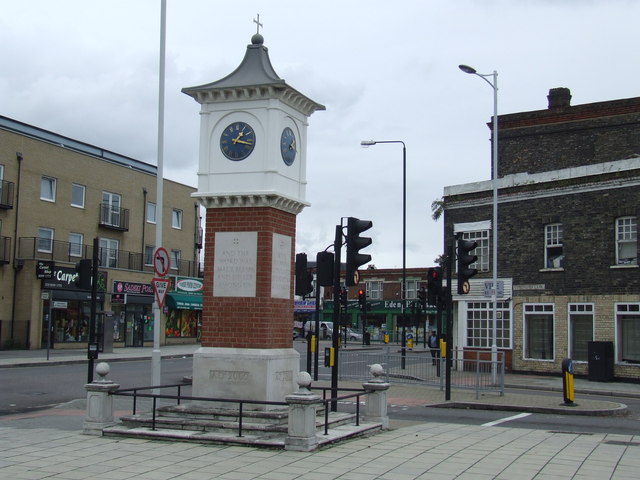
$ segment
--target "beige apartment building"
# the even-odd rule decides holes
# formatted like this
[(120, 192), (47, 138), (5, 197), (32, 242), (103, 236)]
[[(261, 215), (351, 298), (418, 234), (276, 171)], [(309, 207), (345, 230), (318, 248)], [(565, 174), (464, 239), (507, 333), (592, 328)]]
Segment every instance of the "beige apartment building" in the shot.
[(161, 343), (195, 343), (198, 338), (198, 327), (202, 302), (199, 257), (202, 241), (199, 208), (191, 195), (197, 189), (167, 179), (163, 180), (163, 205), (160, 209), (156, 202), (156, 167), (134, 159), (8, 118), (0, 116), (0, 348), (46, 348), (48, 339), (52, 348), (87, 347), (91, 306), (91, 291), (78, 287), (76, 266), (81, 259), (93, 259), (94, 242), (98, 245), (99, 271), (96, 300), (98, 340), (120, 346), (140, 346), (153, 342), (153, 287), (156, 226), (162, 214), (162, 245), (169, 254), (170, 267), (166, 276), (172, 281), (161, 315)]

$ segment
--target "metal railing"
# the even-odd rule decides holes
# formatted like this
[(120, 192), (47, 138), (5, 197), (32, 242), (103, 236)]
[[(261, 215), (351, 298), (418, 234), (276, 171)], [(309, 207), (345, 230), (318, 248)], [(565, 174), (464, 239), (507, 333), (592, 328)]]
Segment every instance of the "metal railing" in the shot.
[[(93, 246), (54, 240), (47, 240), (47, 249), (39, 247), (39, 237), (20, 237), (18, 244), (17, 258), (24, 260), (50, 260), (75, 264), (82, 259), (91, 259), (93, 255)], [(153, 265), (145, 263), (145, 257), (142, 253), (104, 248), (99, 249), (100, 268), (115, 268), (153, 273)], [(188, 260), (179, 260), (176, 270), (172, 267), (170, 273), (181, 276), (202, 277), (203, 270), (201, 265)]]
[(129, 209), (114, 206), (107, 203), (100, 203), (100, 210), (99, 225), (105, 227), (124, 231), (128, 231), (129, 227)]
[(10, 262), (11, 250), (11, 237), (0, 236), (0, 264), (7, 264)]
[(14, 183), (6, 180), (0, 180), (0, 209), (9, 209), (13, 208)]
[[(444, 390), (446, 359), (438, 357), (434, 358), (429, 351), (408, 351), (404, 357), (395, 348), (386, 346), (381, 350), (340, 350), (339, 355), (339, 380), (363, 380), (368, 378), (370, 365), (378, 363), (384, 367), (387, 383), (414, 383), (438, 386)], [(452, 353), (451, 366), (451, 384), (452, 388), (473, 389), (478, 397), (480, 391), (495, 391), (504, 396), (504, 352), (498, 352), (497, 362), (493, 362), (490, 358), (490, 351), (484, 350), (454, 349)]]
[[(232, 399), (224, 398), (187, 396), (181, 394), (181, 388), (189, 385), (181, 384), (139, 387), (124, 389), (118, 389), (109, 395), (133, 397), (133, 402), (132, 415), (136, 415), (138, 398), (152, 398), (152, 430), (156, 431), (156, 418), (157, 402), (159, 399), (176, 400), (176, 405), (180, 405), (183, 400), (238, 404), (238, 437), (242, 437), (243, 423), (243, 409), (245, 404), (259, 405), (288, 406), (287, 402)], [(339, 401), (356, 397), (356, 413), (355, 425), (359, 427), (360, 397), (367, 394), (366, 390), (360, 389), (339, 388), (338, 391), (344, 391), (357, 392), (341, 396), (327, 398), (327, 391), (332, 392), (331, 387), (311, 387), (312, 390), (323, 390), (323, 396), (322, 403), (325, 409), (324, 424), (324, 434), (328, 436), (329, 415), (330, 405)], [(139, 393), (143, 391), (164, 389), (165, 388), (177, 388), (177, 395), (169, 395), (153, 393)]]

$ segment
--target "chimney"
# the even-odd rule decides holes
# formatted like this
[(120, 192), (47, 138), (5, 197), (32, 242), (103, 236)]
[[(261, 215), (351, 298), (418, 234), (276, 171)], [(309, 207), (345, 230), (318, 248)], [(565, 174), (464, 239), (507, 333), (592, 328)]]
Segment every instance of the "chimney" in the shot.
[(549, 90), (548, 99), (548, 109), (556, 108), (569, 107), (570, 105), (571, 96), (570, 89), (563, 87), (553, 88)]

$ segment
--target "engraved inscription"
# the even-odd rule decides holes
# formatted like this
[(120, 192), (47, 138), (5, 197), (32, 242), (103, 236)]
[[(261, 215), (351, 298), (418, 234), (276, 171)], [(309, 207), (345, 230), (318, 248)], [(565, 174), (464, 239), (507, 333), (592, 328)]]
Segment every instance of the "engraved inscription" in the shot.
[(214, 296), (227, 297), (255, 297), (256, 293), (257, 259), (257, 232), (217, 232), (215, 238), (214, 265)]
[(292, 240), (290, 236), (274, 233), (272, 245), (272, 265), (271, 296), (274, 298), (290, 298), (291, 290), (291, 248)]
[(249, 381), (250, 373), (247, 371), (232, 371), (214, 370), (210, 370), (209, 375), (210, 379), (213, 380), (224, 383), (246, 383)]
[(287, 371), (279, 371), (275, 373), (275, 379), (276, 381), (285, 382), (291, 382), (293, 379), (293, 371), (289, 370)]

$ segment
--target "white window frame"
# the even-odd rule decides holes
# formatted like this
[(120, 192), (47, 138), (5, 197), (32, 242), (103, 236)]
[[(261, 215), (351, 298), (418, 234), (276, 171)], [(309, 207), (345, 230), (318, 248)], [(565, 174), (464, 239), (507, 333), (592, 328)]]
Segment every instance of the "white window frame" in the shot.
[(54, 229), (46, 227), (38, 227), (37, 251), (43, 253), (53, 253), (53, 247), (55, 235)]
[(181, 230), (182, 229), (183, 217), (183, 211), (179, 209), (173, 209), (172, 212), (172, 228)]
[(145, 248), (144, 257), (143, 261), (145, 266), (152, 266), (153, 264), (153, 256), (155, 248), (154, 246), (150, 245), (146, 245)]
[(147, 202), (146, 213), (146, 219), (147, 223), (156, 224), (157, 222), (157, 207), (156, 203), (152, 202)]
[(121, 214), (122, 196), (119, 194), (111, 192), (103, 191), (102, 195), (103, 213), (107, 215), (103, 216), (103, 221), (108, 225), (119, 226), (121, 222)]
[[(474, 348), (488, 348), (492, 346), (493, 340), (493, 304), (489, 301), (467, 301), (465, 305), (466, 311), (466, 320), (465, 324), (466, 332), (466, 346)], [(496, 332), (497, 336), (497, 347), (501, 349), (511, 349), (511, 333), (513, 329), (510, 301), (498, 301), (496, 310), (497, 316)]]
[(554, 223), (545, 225), (544, 234), (545, 247), (544, 254), (544, 269), (564, 269), (563, 229), (563, 223)]
[(57, 182), (56, 178), (48, 176), (41, 176), (40, 199), (44, 201), (51, 202), (56, 202), (56, 186)]
[(616, 357), (617, 361), (630, 364), (631, 365), (638, 365), (640, 362), (640, 347), (638, 352), (631, 361), (625, 351), (626, 347), (626, 340), (623, 334), (623, 325), (624, 317), (629, 317), (640, 318), (640, 303), (630, 302), (621, 302), (615, 304), (616, 345), (617, 351)]
[[(637, 252), (637, 217), (633, 216), (624, 216), (616, 219), (616, 265), (638, 265)], [(626, 247), (635, 253), (635, 257), (621, 257), (621, 251), (623, 247)]]
[[(555, 315), (555, 305), (546, 303), (537, 303), (533, 304), (523, 304), (523, 349), (522, 354), (524, 360), (548, 362), (552, 362), (555, 361), (555, 327), (556, 322)], [(540, 316), (545, 316), (550, 314), (551, 318), (551, 350), (551, 358), (546, 358), (532, 357), (529, 353), (529, 337), (528, 333), (530, 320), (527, 317)]]
[(367, 297), (371, 300), (383, 300), (383, 281), (379, 280), (367, 280), (365, 283), (365, 288)]
[(593, 303), (569, 303), (567, 307), (568, 311), (567, 323), (568, 333), (568, 341), (567, 356), (575, 362), (584, 362), (588, 361), (588, 353), (585, 345), (585, 359), (577, 359), (576, 357), (574, 345), (574, 320), (589, 318), (591, 321), (591, 337), (589, 341), (593, 341), (595, 333), (595, 307)]
[(170, 269), (174, 270), (178, 270), (181, 258), (181, 251), (179, 250), (171, 250), (170, 257)]
[(417, 279), (406, 279), (406, 286), (405, 293), (406, 299), (413, 300), (417, 299), (417, 293), (420, 288), (421, 280)]
[[(85, 206), (86, 186), (80, 184), (74, 183), (72, 183), (71, 190), (71, 206), (78, 208), (85, 208)], [(75, 192), (80, 190), (81, 194), (81, 203), (74, 203), (74, 192)]]
[(74, 232), (70, 232), (68, 236), (69, 246), (69, 255), (72, 257), (82, 257), (83, 243), (83, 238), (84, 238), (83, 234)]
[(119, 242), (117, 239), (113, 239), (102, 237), (99, 239), (100, 257), (100, 265), (105, 268), (118, 268), (118, 260)]

